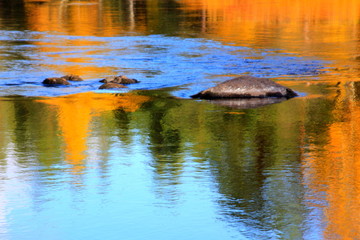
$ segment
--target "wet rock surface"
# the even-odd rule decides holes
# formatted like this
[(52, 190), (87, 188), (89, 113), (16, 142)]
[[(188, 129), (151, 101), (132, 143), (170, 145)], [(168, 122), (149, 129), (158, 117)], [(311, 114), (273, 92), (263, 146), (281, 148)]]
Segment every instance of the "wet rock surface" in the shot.
[(139, 83), (139, 81), (135, 79), (128, 78), (127, 76), (121, 75), (119, 76), (110, 76), (105, 78), (101, 80), (100, 81), (100, 82), (107, 83), (111, 83), (128, 84)]
[(275, 82), (269, 79), (265, 78), (261, 78), (249, 76), (242, 76), (221, 83), (215, 86), (200, 92), (190, 97), (195, 98), (208, 99), (231, 98), (268, 98), (272, 97), (279, 98), (291, 98), (297, 96), (297, 95), (294, 91)]
[(54, 85), (52, 86), (59, 85), (71, 85), (65, 78), (59, 77), (61, 78), (57, 77), (54, 77), (50, 78), (46, 78), (42, 83), (46, 85)]
[(78, 75), (73, 74), (69, 74), (69, 75), (62, 76), (61, 78), (63, 78), (69, 81), (83, 81), (83, 79)]
[(115, 83), (108, 82), (110, 83), (105, 83), (100, 86), (99, 89), (112, 89), (123, 88), (127, 88), (127, 87), (121, 84)]

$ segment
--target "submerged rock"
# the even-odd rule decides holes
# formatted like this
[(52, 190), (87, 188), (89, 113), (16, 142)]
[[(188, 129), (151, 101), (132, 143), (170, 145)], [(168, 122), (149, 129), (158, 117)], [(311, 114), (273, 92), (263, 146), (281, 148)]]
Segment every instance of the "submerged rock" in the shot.
[(63, 78), (69, 81), (83, 81), (83, 80), (79, 75), (72, 74), (68, 75), (67, 75), (60, 77)]
[(111, 83), (128, 84), (139, 83), (139, 81), (135, 79), (131, 79), (125, 76), (121, 75), (119, 76), (113, 76), (107, 77), (104, 79), (100, 80), (100, 82), (107, 83)]
[(127, 88), (127, 87), (121, 84), (115, 83), (108, 82), (110, 83), (105, 83), (100, 86), (99, 89), (110, 89), (123, 88)]
[(247, 76), (242, 76), (221, 83), (215, 86), (200, 92), (190, 97), (195, 98), (207, 99), (230, 98), (266, 98), (270, 97), (283, 98), (291, 98), (297, 96), (297, 95), (294, 91), (279, 84), (267, 78), (262, 78)]
[(70, 85), (70, 83), (64, 78), (53, 77), (51, 78), (47, 78), (41, 83), (48, 85)]

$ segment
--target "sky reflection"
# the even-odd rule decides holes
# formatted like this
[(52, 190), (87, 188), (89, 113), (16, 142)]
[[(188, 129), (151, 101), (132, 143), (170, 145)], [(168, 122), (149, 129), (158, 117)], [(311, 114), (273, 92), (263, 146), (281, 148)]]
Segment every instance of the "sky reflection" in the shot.
[[(284, 53), (277, 53), (273, 50), (255, 51), (249, 48), (233, 46), (225, 46), (218, 42), (202, 39), (187, 39), (176, 37), (167, 37), (159, 35), (105, 38), (91, 37), (73, 37), (69, 40), (67, 36), (51, 35), (40, 35), (31, 32), (30, 39), (41, 37), (31, 45), (23, 44), (12, 47), (9, 52), (22, 52), (23, 58), (14, 60), (3, 58), (7, 71), (0, 72), (1, 81), (0, 86), (4, 95), (47, 96), (56, 96), (97, 90), (100, 85), (99, 80), (107, 76), (122, 74), (141, 80), (139, 84), (128, 85), (129, 89), (154, 89), (174, 87), (183, 87), (172, 94), (187, 98), (191, 95), (222, 80), (232, 77), (250, 73), (255, 76), (265, 77), (302, 78), (313, 78), (323, 73), (321, 71), (323, 62), (305, 59)], [(56, 88), (46, 88), (40, 82), (48, 76), (62, 76), (69, 73), (75, 73), (82, 76), (86, 81), (73, 83), (69, 86)], [(8, 32), (4, 32), (6, 39), (10, 41), (26, 41), (23, 36)], [(18, 72), (24, 70), (24, 64), (26, 70), (20, 76)]]

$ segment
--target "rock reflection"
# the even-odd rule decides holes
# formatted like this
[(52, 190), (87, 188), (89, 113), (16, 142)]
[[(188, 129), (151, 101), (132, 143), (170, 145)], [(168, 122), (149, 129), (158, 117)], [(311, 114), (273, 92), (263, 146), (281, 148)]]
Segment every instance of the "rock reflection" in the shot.
[(237, 109), (247, 109), (256, 108), (264, 106), (271, 104), (279, 103), (287, 99), (285, 98), (250, 98), (246, 99), (220, 99), (208, 101), (210, 102), (217, 105)]

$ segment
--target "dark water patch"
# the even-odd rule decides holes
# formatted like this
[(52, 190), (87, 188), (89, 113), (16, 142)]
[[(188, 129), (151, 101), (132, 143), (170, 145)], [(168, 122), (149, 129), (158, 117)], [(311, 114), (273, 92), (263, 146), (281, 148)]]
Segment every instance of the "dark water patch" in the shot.
[(19, 86), (22, 84), (11, 83), (7, 83), (9, 84), (3, 84), (6, 86)]

